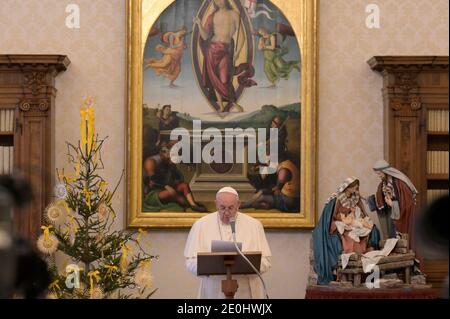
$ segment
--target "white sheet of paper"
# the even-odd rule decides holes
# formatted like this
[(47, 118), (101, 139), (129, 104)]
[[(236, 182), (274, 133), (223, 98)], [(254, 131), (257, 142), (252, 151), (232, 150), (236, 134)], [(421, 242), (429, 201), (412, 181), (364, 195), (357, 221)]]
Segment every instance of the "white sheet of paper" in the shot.
[[(211, 252), (236, 252), (236, 248), (234, 244), (234, 242), (217, 240), (213, 240), (211, 243)], [(237, 242), (237, 245), (242, 252), (242, 244), (241, 242)]]
[(341, 255), (342, 269), (345, 269), (347, 267), (350, 257), (354, 254), (356, 253), (346, 253), (348, 254), (343, 254)]
[(364, 273), (368, 273), (369, 272), (373, 269), (373, 265), (376, 265), (382, 257), (384, 257), (388, 256), (395, 247), (396, 244), (398, 240), (397, 238), (391, 238), (386, 241), (384, 248), (381, 250), (375, 250), (364, 254), (361, 259), (362, 261), (362, 265)]

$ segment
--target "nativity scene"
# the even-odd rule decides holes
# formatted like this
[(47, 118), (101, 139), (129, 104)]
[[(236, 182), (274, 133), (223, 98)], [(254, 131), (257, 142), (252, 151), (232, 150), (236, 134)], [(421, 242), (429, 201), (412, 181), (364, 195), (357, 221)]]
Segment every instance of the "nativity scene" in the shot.
[(359, 192), (360, 180), (355, 177), (350, 177), (344, 180), (335, 193), (327, 200), (317, 227), (315, 229), (312, 236), (313, 254), (311, 258), (313, 271), (310, 275), (310, 284), (345, 288), (372, 287), (397, 288), (403, 286), (411, 286), (426, 287), (426, 277), (421, 270), (420, 258), (413, 248), (415, 230), (412, 226), (416, 217), (416, 200), (417, 191), (408, 177), (385, 161), (380, 159), (373, 167), (373, 172), (382, 179), (375, 193), (367, 198)]

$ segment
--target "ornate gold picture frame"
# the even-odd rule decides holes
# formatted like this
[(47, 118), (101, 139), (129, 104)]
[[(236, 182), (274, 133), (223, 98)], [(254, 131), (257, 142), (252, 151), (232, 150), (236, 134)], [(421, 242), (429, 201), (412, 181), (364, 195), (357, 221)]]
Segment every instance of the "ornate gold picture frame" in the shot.
[[(221, 186), (235, 186), (247, 208), (240, 210), (258, 219), (268, 228), (313, 228), (316, 222), (317, 176), (317, 140), (318, 0), (174, 0), (127, 0), (127, 9), (127, 227), (172, 228), (190, 227), (197, 219), (214, 210), (214, 194)], [(244, 146), (234, 164), (195, 162), (189, 164), (165, 162), (165, 155), (175, 146), (170, 134), (178, 126), (191, 135), (188, 139), (195, 140), (196, 124), (201, 122), (207, 128), (223, 133), (228, 128), (278, 128), (278, 148), (283, 156), (277, 163), (273, 175), (267, 175), (248, 159), (254, 154)], [(288, 178), (279, 186), (278, 173), (286, 170)], [(268, 181), (267, 176), (276, 176), (272, 185)]]

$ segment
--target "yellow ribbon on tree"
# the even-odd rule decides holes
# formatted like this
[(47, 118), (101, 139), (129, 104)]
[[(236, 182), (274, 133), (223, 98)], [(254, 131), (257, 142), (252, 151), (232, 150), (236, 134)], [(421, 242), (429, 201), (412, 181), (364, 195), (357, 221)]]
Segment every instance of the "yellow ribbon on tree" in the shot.
[(91, 208), (91, 197), (93, 194), (93, 192), (90, 192), (86, 187), (83, 189), (83, 193), (86, 199), (86, 202), (89, 208), (90, 210)]
[(87, 110), (82, 108), (81, 110), (80, 108), (80, 138), (81, 146), (85, 146), (87, 143)]
[(113, 265), (106, 265), (103, 267), (107, 269), (107, 276), (111, 277), (112, 276), (112, 272), (115, 271), (119, 270), (119, 268), (117, 266)]
[(131, 250), (126, 244), (122, 244), (121, 251), (122, 249), (122, 253), (120, 261), (120, 267), (122, 272), (125, 272), (127, 268), (128, 264), (127, 257), (128, 252), (132, 251)]
[(94, 148), (96, 147), (95, 142), (95, 118), (94, 111), (93, 107), (89, 107), (87, 111), (88, 113), (88, 128), (87, 126), (88, 132), (87, 138), (88, 148), (88, 153), (90, 153), (92, 148)]
[(67, 174), (66, 175), (65, 173), (64, 178), (66, 181), (66, 183), (71, 183), (75, 182), (76, 178), (75, 180), (75, 176)]
[(70, 182), (74, 180), (70, 175), (71, 174), (66, 174), (64, 169), (62, 169), (62, 170), (58, 172), (58, 177), (59, 181), (63, 181), (63, 182), (65, 181)]
[(57, 279), (51, 283), (50, 284), (48, 287), (49, 290), (61, 290), (60, 286), (59, 285), (59, 279)]
[(93, 294), (94, 284), (94, 278), (96, 279), (97, 283), (98, 283), (100, 279), (101, 279), (99, 275), (101, 273), (97, 270), (93, 271), (91, 271), (86, 275), (89, 277), (90, 283), (90, 291), (91, 295)]
[(52, 225), (48, 226), (41, 226), (42, 231), (43, 229), (44, 240), (47, 241), (49, 240), (50, 230), (50, 229), (54, 227)]

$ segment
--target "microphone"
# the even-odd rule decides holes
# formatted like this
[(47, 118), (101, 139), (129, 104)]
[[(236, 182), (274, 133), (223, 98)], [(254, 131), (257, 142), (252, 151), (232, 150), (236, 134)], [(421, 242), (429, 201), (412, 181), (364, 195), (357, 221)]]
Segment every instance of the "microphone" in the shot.
[(232, 233), (233, 234), (235, 234), (235, 227), (236, 219), (234, 216), (230, 218), (229, 223), (231, 227)]
[(269, 299), (265, 283), (259, 271), (250, 261), (243, 253), (239, 248), (237, 244), (236, 237), (235, 229), (236, 217), (234, 216), (230, 218), (229, 222), (232, 232), (233, 241), (235, 246), (236, 250), (247, 263), (248, 263), (258, 276), (262, 283), (266, 299)]

